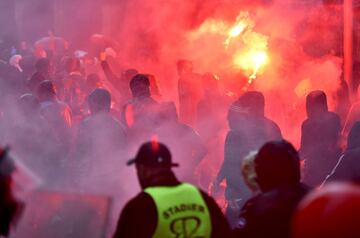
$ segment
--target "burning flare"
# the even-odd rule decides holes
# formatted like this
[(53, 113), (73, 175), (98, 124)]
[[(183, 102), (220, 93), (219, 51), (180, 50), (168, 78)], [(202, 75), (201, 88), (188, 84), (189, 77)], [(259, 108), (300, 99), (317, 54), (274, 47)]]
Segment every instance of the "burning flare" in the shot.
[[(268, 37), (262, 34), (258, 33), (253, 30), (254, 25), (249, 16), (248, 12), (241, 12), (237, 18), (236, 23), (229, 31), (228, 36), (224, 43), (226, 49), (229, 49), (231, 41), (234, 46), (230, 49), (236, 52), (233, 55), (233, 64), (243, 70), (249, 79), (248, 83), (252, 83), (252, 81), (256, 78), (258, 73), (260, 69), (268, 63), (269, 58), (267, 50), (268, 46)], [(237, 40), (232, 40), (237, 37)]]
[[(220, 57), (216, 59), (226, 63), (226, 68), (230, 66), (232, 68), (236, 70), (241, 70), (249, 80), (248, 83), (251, 84), (256, 77), (264, 71), (264, 66), (269, 62), (268, 45), (268, 36), (262, 34), (254, 31), (255, 22), (250, 17), (249, 12), (241, 11), (237, 17), (235, 23), (231, 24), (221, 19), (210, 18), (203, 22), (197, 30), (191, 32), (189, 36), (190, 41), (195, 42), (201, 42), (200, 46), (207, 45), (203, 42), (210, 42), (210, 47), (201, 48), (206, 53), (213, 54), (208, 58), (216, 58), (217, 53)], [(219, 41), (222, 43), (221, 48), (214, 49), (214, 47), (219, 46)]]
[(228, 31), (228, 36), (224, 43), (226, 49), (228, 48), (232, 39), (237, 37), (244, 32), (244, 31), (247, 27), (252, 25), (249, 16), (248, 12), (241, 12), (236, 19), (236, 22), (233, 27), (231, 27)]

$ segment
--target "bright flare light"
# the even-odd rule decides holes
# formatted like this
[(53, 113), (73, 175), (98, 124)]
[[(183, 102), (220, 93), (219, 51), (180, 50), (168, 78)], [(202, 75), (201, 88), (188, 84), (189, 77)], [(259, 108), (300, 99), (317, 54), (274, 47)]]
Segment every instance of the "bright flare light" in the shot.
[(234, 24), (230, 24), (224, 20), (211, 18), (206, 20), (197, 30), (192, 32), (190, 36), (191, 41), (201, 40), (201, 41), (218, 43), (218, 39), (226, 39), (222, 42), (225, 49), (224, 55), (227, 55), (221, 59), (226, 61), (228, 65), (237, 70), (241, 70), (249, 79), (249, 85), (260, 74), (262, 73), (264, 67), (270, 60), (268, 53), (268, 36), (262, 34), (254, 31), (255, 22), (250, 17), (249, 12), (243, 11), (238, 15)]
[(229, 32), (228, 37), (224, 42), (225, 48), (228, 48), (232, 39), (237, 37), (238, 36), (245, 30), (247, 26), (245, 22), (240, 22), (232, 28)]
[(243, 33), (246, 29), (247, 27), (251, 27), (251, 21), (250, 21), (248, 12), (240, 12), (240, 13), (236, 19), (236, 22), (233, 27), (231, 27), (228, 31), (228, 36), (224, 43), (226, 49), (227, 48), (228, 48), (232, 39), (237, 37)]
[(248, 78), (252, 79), (255, 79), (256, 77), (256, 75), (261, 67), (265, 65), (268, 61), (268, 56), (266, 52), (264, 51), (260, 52), (255, 52), (255, 53), (251, 55), (251, 60), (254, 66), (253, 69), (253, 74)]

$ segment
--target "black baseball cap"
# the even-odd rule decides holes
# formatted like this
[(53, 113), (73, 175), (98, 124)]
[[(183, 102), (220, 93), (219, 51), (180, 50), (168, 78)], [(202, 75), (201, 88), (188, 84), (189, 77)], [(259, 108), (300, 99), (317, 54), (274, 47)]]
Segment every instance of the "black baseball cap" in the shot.
[(175, 167), (180, 166), (176, 163), (173, 163), (172, 160), (171, 154), (167, 146), (159, 142), (155, 141), (150, 141), (152, 142), (147, 142), (142, 145), (139, 150), (135, 158), (131, 159), (127, 162), (128, 167), (129, 166), (136, 163), (136, 164), (140, 164), (149, 167)]

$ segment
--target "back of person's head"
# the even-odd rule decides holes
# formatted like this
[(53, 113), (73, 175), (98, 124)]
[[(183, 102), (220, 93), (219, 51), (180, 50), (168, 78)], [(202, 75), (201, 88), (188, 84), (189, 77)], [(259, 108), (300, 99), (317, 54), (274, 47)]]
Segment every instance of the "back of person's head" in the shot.
[(37, 95), (40, 101), (40, 102), (47, 101), (51, 101), (56, 99), (56, 93), (55, 88), (52, 82), (48, 80), (44, 80), (46, 81), (41, 82), (38, 87), (37, 91)]
[(40, 58), (40, 60), (39, 58), (35, 64), (36, 71), (41, 73), (46, 74), (49, 72), (50, 66), (50, 60), (46, 58)]
[(284, 140), (276, 141), (269, 142), (263, 145), (256, 156), (255, 161), (255, 169), (257, 176), (257, 181), (261, 190), (264, 192), (284, 186), (292, 185), (300, 183), (300, 159), (298, 153), (294, 147), (288, 142)]
[(360, 148), (360, 121), (357, 121), (352, 127), (349, 133), (347, 141), (347, 150), (355, 149)]
[(171, 167), (177, 167), (178, 165), (177, 163), (173, 163), (171, 153), (167, 146), (164, 144), (154, 140), (154, 141), (144, 143), (140, 148), (137, 153), (135, 158), (128, 161), (127, 165), (135, 164), (137, 169), (137, 173), (140, 184), (143, 188), (153, 185), (153, 182), (156, 182), (158, 177), (167, 174), (172, 173)]
[(88, 97), (88, 103), (90, 110), (92, 114), (100, 112), (108, 112), (110, 111), (111, 101), (111, 96), (108, 90), (100, 88), (96, 88)]
[(31, 94), (25, 94), (21, 96), (18, 101), (18, 106), (20, 111), (23, 115), (27, 115), (31, 116), (32, 115), (38, 111), (40, 107), (40, 104), (38, 98)]
[(240, 98), (231, 105), (228, 112), (228, 120), (230, 128), (234, 129), (238, 127), (238, 126), (243, 123), (241, 121), (247, 118), (256, 117), (264, 117), (265, 99), (262, 93), (260, 92), (254, 91), (251, 91), (244, 93)]
[(132, 94), (134, 98), (145, 97), (149, 97), (151, 96), (150, 89), (150, 83), (149, 79), (146, 75), (142, 74), (137, 74), (131, 79), (130, 83), (130, 87)]
[(27, 85), (29, 89), (32, 93), (36, 93), (36, 91), (38, 88), (41, 82), (45, 81), (46, 79), (43, 74), (42, 74), (39, 72), (35, 72), (30, 78), (27, 82)]
[(265, 103), (265, 99), (263, 94), (261, 92), (255, 91), (251, 91), (244, 93), (237, 101), (239, 105), (240, 106), (246, 109), (250, 115), (259, 116), (264, 116)]
[(306, 109), (308, 117), (309, 118), (313, 118), (318, 116), (322, 114), (323, 113), (328, 111), (327, 98), (325, 92), (324, 92), (320, 90), (316, 90), (309, 93), (306, 98)]
[(297, 211), (294, 216), (292, 230), (293, 238), (340, 238), (338, 237), (355, 238), (360, 237), (359, 221), (360, 213), (360, 189), (359, 185), (344, 183), (331, 183), (318, 190), (315, 190), (303, 199), (300, 204)]

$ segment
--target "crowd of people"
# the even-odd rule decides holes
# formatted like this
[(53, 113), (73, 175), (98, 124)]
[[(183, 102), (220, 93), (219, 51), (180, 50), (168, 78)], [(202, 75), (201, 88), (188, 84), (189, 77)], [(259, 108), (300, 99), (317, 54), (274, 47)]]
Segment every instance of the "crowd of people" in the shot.
[[(102, 194), (111, 197), (121, 196), (126, 177), (119, 172), (126, 169), (126, 161), (140, 148), (134, 159), (127, 163), (135, 165), (142, 192), (124, 206), (116, 227), (114, 237), (290, 237), (353, 237), (360, 237), (354, 222), (343, 222), (351, 216), (359, 215), (360, 149), (360, 119), (357, 100), (350, 109), (347, 117), (328, 110), (327, 94), (316, 89), (306, 96), (306, 116), (301, 127), (301, 142), (299, 150), (285, 140), (280, 127), (265, 115), (265, 98), (262, 92), (251, 90), (237, 92), (237, 98), (227, 97), (220, 91), (218, 77), (210, 73), (202, 74), (195, 73), (191, 61), (179, 60), (177, 64), (178, 74), (178, 102), (168, 101), (162, 94), (161, 86), (154, 75), (131, 68), (123, 68), (116, 59), (114, 50), (104, 45), (95, 53), (71, 50), (66, 42), (57, 43), (50, 38), (49, 42), (31, 47), (26, 44), (2, 48), (0, 63), (0, 145), (10, 145), (12, 150), (32, 172), (40, 178), (42, 189)], [(16, 169), (7, 156), (7, 149), (0, 150), (0, 234), (5, 235), (9, 233), (8, 225), (24, 204), (16, 200), (11, 191), (11, 174)], [(219, 200), (219, 190), (224, 187), (226, 208), (221, 209), (212, 196)], [(330, 183), (336, 181), (347, 182), (335, 193)], [(321, 223), (325, 227), (318, 227), (308, 222), (309, 216), (315, 216), (313, 223)], [(333, 226), (334, 232), (326, 233), (326, 220)], [(340, 194), (343, 198), (335, 202)]]

